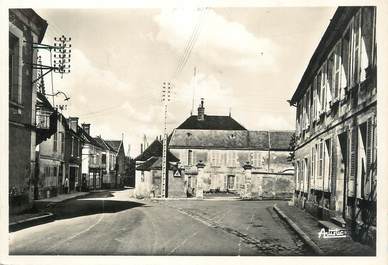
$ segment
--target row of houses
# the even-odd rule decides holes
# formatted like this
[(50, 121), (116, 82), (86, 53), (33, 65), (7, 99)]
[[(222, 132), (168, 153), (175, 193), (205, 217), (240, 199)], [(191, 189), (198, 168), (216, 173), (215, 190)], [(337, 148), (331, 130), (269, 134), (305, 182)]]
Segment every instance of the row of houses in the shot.
[[(167, 155), (168, 167), (168, 175), (165, 188), (167, 197), (203, 197), (203, 194), (230, 193), (249, 198), (291, 198), (293, 193), (293, 166), (289, 158), (291, 149), (290, 141), (294, 131), (249, 131), (229, 115), (229, 116), (206, 115), (203, 99), (198, 109), (198, 115), (191, 115), (168, 136), (168, 151)], [(160, 139), (156, 140), (136, 158), (136, 194), (141, 197), (155, 196), (160, 198), (161, 194), (162, 143)]]
[(350, 228), (353, 234), (363, 241), (375, 243), (376, 233), (377, 141), (376, 121), (377, 107), (376, 14), (376, 7), (338, 7), (329, 25), (312, 57), (290, 102), (297, 110), (296, 114), (295, 181), (294, 203), (321, 219), (330, 221)]
[(9, 9), (9, 16), (9, 207), (10, 213), (17, 213), (29, 208), (34, 200), (55, 196), (60, 193), (94, 189), (116, 187), (122, 183), (125, 172), (125, 154), (122, 140), (105, 140), (100, 137), (90, 137), (90, 124), (79, 124), (77, 117), (65, 118), (47, 99), (44, 92), (35, 80), (39, 79), (38, 70), (33, 66), (37, 64), (38, 51), (35, 46), (42, 42), (48, 25), (33, 9)]

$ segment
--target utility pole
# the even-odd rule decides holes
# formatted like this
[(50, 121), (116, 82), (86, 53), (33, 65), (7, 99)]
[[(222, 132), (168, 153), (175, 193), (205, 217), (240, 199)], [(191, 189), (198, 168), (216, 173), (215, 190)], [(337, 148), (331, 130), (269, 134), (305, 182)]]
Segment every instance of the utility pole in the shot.
[(171, 83), (169, 82), (163, 82), (162, 91), (162, 100), (164, 108), (164, 130), (163, 141), (162, 162), (162, 168), (161, 189), (161, 197), (164, 198), (166, 197), (166, 193), (167, 165), (167, 110), (168, 102), (170, 101), (171, 97)]

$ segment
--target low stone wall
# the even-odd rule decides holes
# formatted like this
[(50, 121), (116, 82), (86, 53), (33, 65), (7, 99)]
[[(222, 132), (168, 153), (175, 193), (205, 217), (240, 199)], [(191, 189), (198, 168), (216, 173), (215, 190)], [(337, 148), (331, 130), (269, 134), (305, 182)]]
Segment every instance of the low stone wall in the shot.
[(252, 172), (252, 182), (251, 197), (259, 199), (288, 199), (292, 198), (294, 187), (294, 179), (293, 174), (277, 173), (256, 172)]

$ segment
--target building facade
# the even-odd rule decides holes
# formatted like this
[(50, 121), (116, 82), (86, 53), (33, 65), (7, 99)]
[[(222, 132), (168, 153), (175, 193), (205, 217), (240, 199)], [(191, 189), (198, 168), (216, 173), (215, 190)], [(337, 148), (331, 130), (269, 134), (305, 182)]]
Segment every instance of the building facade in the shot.
[[(198, 109), (198, 115), (192, 115), (173, 131), (168, 138), (168, 149), (167, 158), (168, 174), (166, 180), (166, 197), (189, 197), (193, 196), (200, 197), (216, 193), (233, 193), (238, 196), (250, 198), (291, 198), (294, 190), (293, 174), (286, 170), (294, 170), (291, 162), (288, 158), (290, 154), (290, 141), (294, 131), (248, 131), (230, 116), (220, 116), (206, 115), (203, 100)], [(160, 195), (162, 143), (157, 138), (136, 160), (136, 193), (147, 196), (152, 191), (156, 196)]]
[[(124, 179), (127, 177), (126, 174), (125, 156), (125, 152), (123, 142), (123, 140), (104, 140), (107, 144), (112, 150), (112, 154), (116, 154), (111, 156), (111, 160), (112, 159), (110, 164), (112, 169), (113, 165), (114, 165), (114, 170), (110, 171), (111, 176), (111, 180), (110, 182), (112, 187), (123, 187), (124, 183)], [(113, 176), (113, 174), (117, 175)], [(114, 181), (112, 178), (114, 177)]]
[(37, 146), (37, 158), (38, 180), (35, 187), (35, 199), (39, 199), (48, 198), (56, 196), (60, 193), (62, 193), (62, 185), (65, 168), (65, 145), (66, 119), (60, 114), (58, 114), (57, 124), (55, 133)]
[(200, 162), (203, 166), (202, 170), (203, 192), (207, 193), (228, 192), (245, 197), (247, 186), (246, 166), (248, 163), (251, 176), (249, 182), (250, 198), (291, 198), (293, 187), (293, 174), (286, 171), (294, 169), (288, 158), (290, 154), (290, 139), (293, 132), (289, 131), (258, 131), (236, 130), (216, 130), (176, 129), (172, 134), (169, 146), (170, 152), (180, 160), (180, 164), (183, 166), (187, 183), (187, 189), (194, 197), (197, 184), (198, 170), (197, 166)]
[(377, 180), (376, 163), (377, 159), (376, 114), (377, 96), (376, 77), (376, 7), (339, 7), (333, 17), (310, 61), (290, 103), (297, 108), (296, 121), (296, 134), (295, 163), (296, 167), (294, 203), (322, 219), (341, 220), (352, 230), (352, 235), (364, 241), (371, 242), (375, 241), (376, 211), (376, 190)]
[(105, 165), (102, 164), (102, 154), (105, 146), (101, 146), (94, 138), (90, 136), (90, 124), (82, 124), (82, 138), (84, 142), (82, 149), (82, 183), (85, 183), (88, 190), (94, 190), (102, 188), (102, 180), (103, 170), (105, 169)]
[(32, 43), (40, 43), (44, 36), (47, 26), (47, 22), (40, 17), (31, 9), (9, 9), (9, 207), (10, 213), (16, 213), (24, 210), (28, 208), (32, 205), (36, 157), (35, 158), (36, 136), (35, 128), (36, 124), (35, 115), (36, 93), (37, 89), (35, 84), (31, 82), (37, 78), (37, 72), (32, 68), (32, 64), (37, 62), (37, 53), (33, 48)]
[(68, 178), (69, 182), (69, 192), (80, 191), (86, 188), (82, 186), (84, 182), (82, 179), (82, 152), (84, 141), (82, 137), (82, 130), (78, 123), (78, 117), (70, 117), (66, 120), (65, 143), (65, 161), (64, 176), (60, 181), (63, 188), (65, 183), (65, 178)]

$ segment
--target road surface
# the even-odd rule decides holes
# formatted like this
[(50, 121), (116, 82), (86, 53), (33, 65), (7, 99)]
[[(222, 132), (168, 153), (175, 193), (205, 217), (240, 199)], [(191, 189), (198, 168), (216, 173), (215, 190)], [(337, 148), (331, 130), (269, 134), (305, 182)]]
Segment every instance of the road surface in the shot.
[(220, 255), (224, 256), (249, 255), (311, 255), (308, 250), (293, 232), (277, 216), (272, 209), (273, 201), (160, 201), (154, 202), (129, 199), (128, 190), (94, 193), (85, 198), (68, 201), (57, 205), (51, 209), (58, 218), (53, 222), (36, 226), (10, 233), (9, 238), (10, 255), (189, 255)]

